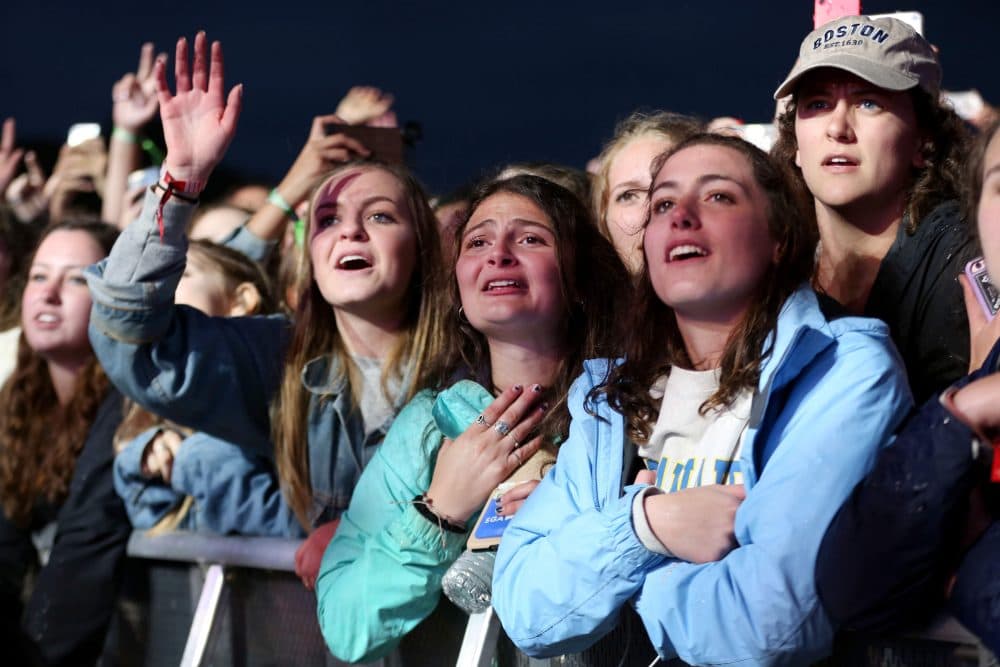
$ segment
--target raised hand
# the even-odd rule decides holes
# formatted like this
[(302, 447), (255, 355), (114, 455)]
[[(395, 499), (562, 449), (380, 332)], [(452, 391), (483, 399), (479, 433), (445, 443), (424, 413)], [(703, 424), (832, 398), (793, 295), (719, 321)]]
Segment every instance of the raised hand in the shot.
[(385, 118), (390, 112), (395, 99), (392, 95), (372, 86), (357, 86), (351, 88), (337, 106), (335, 113), (344, 123), (352, 125), (360, 125), (369, 124)]
[(713, 485), (685, 489), (671, 493), (647, 495), (643, 501), (648, 523), (657, 539), (679, 559), (694, 563), (705, 563), (719, 560), (737, 546), (734, 535), (735, 513), (745, 497), (745, 491), (743, 485)]
[(45, 191), (46, 187), (46, 177), (38, 162), (37, 157), (34, 151), (28, 151), (24, 156), (26, 172), (13, 179), (6, 192), (6, 200), (14, 212), (17, 218), (23, 222), (31, 222), (37, 219), (48, 207), (49, 198)]
[(312, 186), (316, 183), (317, 179), (340, 163), (358, 157), (368, 156), (371, 152), (359, 141), (341, 133), (327, 135), (325, 127), (329, 124), (343, 124), (344, 120), (336, 115), (315, 116), (307, 142), (277, 189), (289, 204), (294, 207), (305, 200)]
[[(141, 48), (139, 64), (136, 72), (126, 74), (112, 87), (112, 116), (115, 127), (135, 134), (154, 117), (158, 108), (156, 81), (154, 74), (154, 47), (152, 43), (145, 43)], [(165, 61), (166, 55), (160, 54), (159, 59)]]
[(542, 443), (541, 436), (528, 440), (532, 431), (545, 415), (545, 405), (539, 405), (542, 394), (541, 387), (535, 385), (527, 388), (517, 386), (507, 389), (481, 414), (481, 418), (453, 441), (445, 439), (439, 451), (430, 487), (426, 494), (434, 511), (444, 518), (456, 523), (463, 523), (484, 505), (489, 494), (516, 469), (539, 449)]
[(167, 152), (164, 164), (168, 172), (177, 180), (203, 184), (224, 155), (234, 136), (241, 107), (242, 84), (235, 86), (226, 97), (224, 91), (224, 61), (221, 43), (212, 42), (210, 64), (205, 33), (200, 32), (195, 36), (193, 65), (189, 67), (186, 38), (181, 37), (177, 43), (175, 57), (175, 72), (176, 94), (171, 94), (167, 81), (165, 59), (159, 57), (153, 67)]
[(24, 151), (16, 146), (15, 137), (15, 118), (8, 118), (4, 120), (0, 136), (0, 197), (2, 197), (16, 174)]

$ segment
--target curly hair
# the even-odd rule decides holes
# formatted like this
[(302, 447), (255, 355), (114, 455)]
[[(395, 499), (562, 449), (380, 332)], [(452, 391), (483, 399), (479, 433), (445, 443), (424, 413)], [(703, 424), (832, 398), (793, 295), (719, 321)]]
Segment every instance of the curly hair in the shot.
[[(33, 509), (39, 501), (58, 506), (66, 497), (77, 459), (99, 407), (111, 384), (93, 355), (78, 374), (72, 399), (64, 406), (60, 405), (49, 373), (48, 362), (33, 350), (22, 333), (19, 340), (16, 368), (0, 390), (0, 504), (7, 518), (17, 526), (28, 526)], [(87, 232), (106, 253), (110, 252), (118, 230), (101, 222), (62, 222), (49, 227), (42, 236), (42, 240), (53, 232), (62, 230)]]
[[(768, 229), (771, 237), (779, 242), (777, 256), (758, 285), (745, 315), (729, 336), (720, 361), (720, 387), (700, 408), (703, 413), (710, 409), (730, 405), (742, 390), (756, 389), (762, 364), (771, 351), (765, 346), (769, 335), (775, 330), (779, 313), (786, 299), (811, 276), (818, 231), (805, 212), (809, 206), (808, 199), (790, 187), (786, 170), (763, 151), (741, 139), (712, 133), (701, 133), (690, 137), (656, 159), (653, 165), (653, 182), (665, 163), (675, 154), (693, 146), (717, 146), (733, 150), (749, 163), (755, 180), (768, 201)], [(594, 403), (603, 395), (612, 407), (624, 415), (628, 435), (637, 445), (647, 442), (659, 413), (660, 403), (650, 394), (650, 387), (675, 365), (690, 366), (690, 360), (673, 310), (659, 299), (652, 284), (648, 267), (644, 267), (637, 291), (637, 302), (631, 310), (625, 329), (625, 361), (611, 370), (607, 380), (593, 389), (588, 397), (588, 410), (594, 413)]]
[[(619, 333), (614, 311), (625, 308), (629, 282), (627, 271), (610, 242), (599, 233), (585, 204), (570, 190), (552, 181), (535, 175), (521, 174), (510, 178), (486, 182), (477, 188), (470, 205), (470, 217), (485, 200), (497, 194), (508, 193), (528, 199), (540, 208), (551, 222), (555, 237), (562, 295), (566, 310), (562, 336), (563, 360), (555, 380), (546, 392), (550, 407), (538, 430), (548, 442), (556, 442), (568, 436), (570, 418), (566, 400), (573, 380), (581, 373), (584, 359), (614, 355)], [(433, 366), (432, 377), (440, 389), (459, 376), (471, 376), (485, 387), (493, 387), (486, 336), (473, 328), (457, 306), (461, 302), (457, 280), (452, 279), (449, 288), (450, 303), (456, 304), (449, 312), (448, 329), (459, 333), (448, 337), (443, 353)], [(460, 254), (463, 232), (468, 223), (467, 218), (455, 233), (455, 257)]]
[[(935, 206), (946, 200), (965, 200), (964, 162), (969, 150), (970, 137), (964, 123), (953, 110), (922, 89), (914, 88), (909, 91), (919, 132), (923, 135), (924, 142), (921, 150), (926, 165), (913, 169), (904, 212), (909, 234), (914, 233), (918, 225)], [(795, 122), (797, 111), (797, 99), (794, 93), (782, 113), (777, 118), (778, 138), (771, 151), (772, 156), (788, 168), (795, 181), (794, 186), (808, 192), (801, 170), (795, 163), (795, 155), (798, 147), (795, 131)]]

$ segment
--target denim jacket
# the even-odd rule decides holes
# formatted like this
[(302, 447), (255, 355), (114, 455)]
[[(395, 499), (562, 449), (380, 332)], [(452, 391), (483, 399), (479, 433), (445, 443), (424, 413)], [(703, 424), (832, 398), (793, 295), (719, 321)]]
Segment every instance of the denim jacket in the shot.
[[(214, 318), (186, 306), (174, 306), (174, 292), (185, 267), (187, 244), (185, 229), (195, 207), (174, 197), (163, 205), (163, 237), (153, 218), (161, 197), (149, 190), (140, 218), (123, 231), (108, 258), (85, 270), (93, 301), (89, 332), (94, 351), (112, 382), (126, 395), (155, 414), (249, 450), (250, 454), (272, 456), (270, 407), (282, 378), (293, 326), (285, 316)], [(311, 395), (308, 418), (309, 465), (315, 503), (310, 517), (314, 526), (338, 517), (346, 508), (360, 473), (389, 424), (365, 437), (360, 411), (350, 409), (352, 399), (346, 385), (328, 381), (337, 376), (326, 357), (320, 357), (303, 368), (303, 380)]]
[(220, 440), (202, 432), (197, 432), (186, 437), (174, 458), (170, 483), (142, 475), (142, 457), (147, 445), (161, 431), (158, 426), (143, 432), (124, 446), (114, 459), (114, 483), (116, 491), (123, 501), (132, 525), (139, 529), (151, 529), (189, 497), (194, 500), (176, 528), (226, 535), (231, 534), (301, 538), (303, 532), (290, 507), (283, 501), (273, 461), (263, 456), (252, 456), (236, 445)]

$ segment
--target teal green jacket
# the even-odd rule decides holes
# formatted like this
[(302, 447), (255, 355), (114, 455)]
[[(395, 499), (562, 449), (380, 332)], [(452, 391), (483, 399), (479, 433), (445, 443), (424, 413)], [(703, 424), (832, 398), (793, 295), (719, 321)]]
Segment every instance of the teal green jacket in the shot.
[[(357, 484), (349, 506), (323, 558), (316, 586), (320, 627), (332, 654), (349, 662), (367, 662), (389, 654), (406, 634), (433, 612), (441, 596), (441, 577), (464, 549), (467, 536), (442, 530), (415, 510), (411, 501), (428, 490), (443, 437), (458, 437), (495, 398), (478, 383), (464, 380), (437, 394), (428, 390), (420, 393), (402, 409)], [(475, 515), (466, 527), (474, 526)]]

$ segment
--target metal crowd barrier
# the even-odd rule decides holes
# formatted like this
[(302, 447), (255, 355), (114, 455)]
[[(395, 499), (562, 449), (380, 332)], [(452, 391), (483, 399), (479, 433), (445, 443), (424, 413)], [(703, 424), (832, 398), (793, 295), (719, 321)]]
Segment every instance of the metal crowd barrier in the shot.
[[(130, 665), (196, 667), (200, 666), (315, 665), (338, 667), (346, 664), (331, 656), (317, 627), (315, 594), (306, 590), (294, 573), (294, 554), (301, 542), (277, 538), (221, 537), (179, 531), (157, 536), (134, 532), (128, 544), (129, 559), (117, 618), (110, 635), (117, 664)], [(399, 649), (386, 658), (370, 664), (382, 667), (455, 666), (460, 667), (568, 667), (602, 664), (608, 660), (599, 646), (587, 654), (542, 660), (531, 659), (513, 650), (492, 610), (468, 617), (444, 601), (435, 614), (408, 636)], [(839, 639), (832, 656), (819, 664), (825, 667), (995, 667), (995, 658), (952, 618), (942, 618), (927, 627), (895, 637), (874, 639), (846, 636)], [(465, 637), (454, 637), (454, 628), (466, 625)], [(675, 667), (684, 664), (674, 660), (656, 666)], [(639, 658), (623, 661), (627, 665), (639, 664)]]

